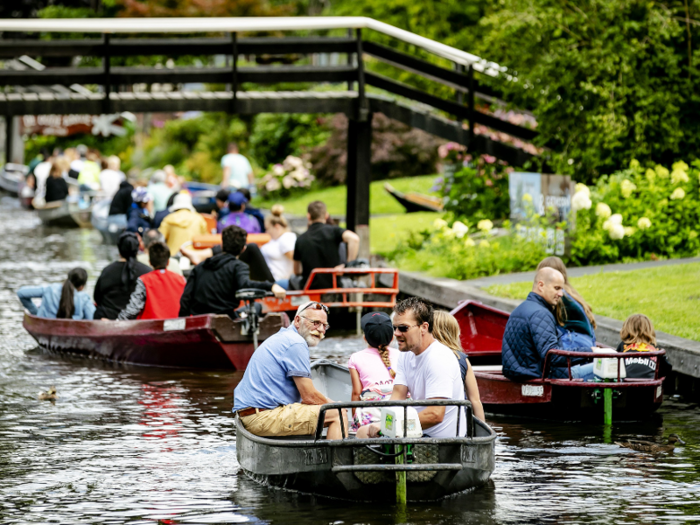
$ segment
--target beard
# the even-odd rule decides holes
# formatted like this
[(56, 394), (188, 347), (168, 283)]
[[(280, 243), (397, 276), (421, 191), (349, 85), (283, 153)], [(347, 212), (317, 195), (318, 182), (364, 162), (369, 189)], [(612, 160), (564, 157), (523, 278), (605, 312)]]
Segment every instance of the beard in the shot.
[(299, 326), (298, 332), (303, 338), (309, 347), (316, 347), (325, 336), (320, 332), (314, 329), (309, 330), (305, 327)]

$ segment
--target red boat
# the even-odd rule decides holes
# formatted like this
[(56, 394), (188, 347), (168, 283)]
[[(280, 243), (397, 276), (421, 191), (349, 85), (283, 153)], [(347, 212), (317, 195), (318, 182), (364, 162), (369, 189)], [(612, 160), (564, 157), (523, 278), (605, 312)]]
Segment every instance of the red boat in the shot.
[[(245, 321), (234, 320), (224, 315), (202, 315), (185, 318), (161, 320), (111, 321), (83, 321), (41, 318), (25, 313), (23, 326), (41, 347), (50, 351), (125, 363), (152, 366), (184, 368), (216, 368), (240, 370), (245, 369), (255, 349), (253, 337), (245, 334)], [(262, 341), (290, 323), (285, 313), (270, 313), (261, 318), (259, 324), (258, 341)]]
[[(595, 353), (595, 359), (617, 359), (617, 377), (603, 381), (585, 381), (571, 378), (570, 367), (572, 358), (579, 357), (591, 358), (592, 354), (554, 350), (548, 352), (542, 378), (521, 383), (511, 381), (501, 373), (501, 342), (509, 314), (473, 301), (465, 301), (451, 312), (460, 324), (462, 345), (473, 366), (484, 410), (488, 413), (570, 421), (593, 420), (603, 420), (605, 390), (612, 390), (612, 418), (617, 421), (636, 421), (646, 419), (658, 409), (663, 400), (663, 378), (658, 377), (659, 367), (655, 379), (636, 379), (620, 377), (620, 368), (625, 366), (619, 359), (631, 357), (660, 357), (666, 353), (662, 350), (651, 352), (621, 354), (612, 349), (607, 353)], [(553, 355), (561, 355), (567, 358), (569, 366), (569, 379), (547, 378), (550, 360)]]

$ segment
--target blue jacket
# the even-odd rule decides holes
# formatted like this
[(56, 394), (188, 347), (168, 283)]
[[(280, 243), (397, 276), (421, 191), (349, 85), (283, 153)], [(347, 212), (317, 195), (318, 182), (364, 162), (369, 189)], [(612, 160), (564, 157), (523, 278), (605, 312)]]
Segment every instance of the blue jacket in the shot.
[[(551, 306), (538, 294), (530, 291), (526, 300), (522, 303), (511, 313), (504, 332), (502, 343), (502, 355), (503, 375), (514, 381), (524, 381), (541, 378), (546, 354), (549, 350), (560, 348), (556, 320)], [(564, 378), (568, 377), (566, 357), (562, 356), (551, 356), (550, 361), (550, 378)], [(569, 351), (592, 352), (590, 347), (570, 348)], [(571, 360), (572, 366), (584, 362), (581, 358)]]
[(153, 227), (153, 222), (151, 218), (147, 213), (147, 210), (142, 209), (134, 202), (127, 215), (128, 221), (126, 231), (140, 234), (142, 237), (145, 232)]
[[(32, 314), (44, 318), (56, 318), (58, 310), (63, 287), (63, 283), (44, 286), (26, 286), (22, 287), (18, 290), (17, 294), (24, 307)], [(75, 291), (74, 296), (74, 314), (72, 318), (75, 320), (93, 320), (94, 313), (96, 308), (90, 296), (87, 293)], [(31, 298), (41, 298), (42, 300), (39, 308), (32, 302)]]

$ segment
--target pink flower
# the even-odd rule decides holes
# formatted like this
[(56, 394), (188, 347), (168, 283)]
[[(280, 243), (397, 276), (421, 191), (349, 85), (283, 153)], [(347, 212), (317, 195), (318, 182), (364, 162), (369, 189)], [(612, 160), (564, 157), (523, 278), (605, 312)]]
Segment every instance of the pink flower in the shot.
[(488, 164), (492, 164), (496, 162), (497, 159), (493, 156), (486, 154), (485, 153), (482, 157), (484, 161)]

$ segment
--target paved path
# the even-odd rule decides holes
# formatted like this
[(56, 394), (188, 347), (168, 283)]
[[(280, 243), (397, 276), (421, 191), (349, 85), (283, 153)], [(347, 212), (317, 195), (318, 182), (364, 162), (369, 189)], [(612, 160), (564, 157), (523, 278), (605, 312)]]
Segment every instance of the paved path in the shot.
[[(671, 265), (694, 263), (700, 262), (700, 257), (695, 257), (691, 258), (674, 259), (655, 261), (648, 261), (633, 263), (615, 264), (568, 268), (567, 271), (569, 277), (577, 277), (585, 275), (645, 269)], [(478, 287), (485, 287), (498, 284), (509, 284), (519, 282), (533, 282), (536, 271), (533, 271), (519, 273), (505, 274), (462, 281), (466, 284)]]

